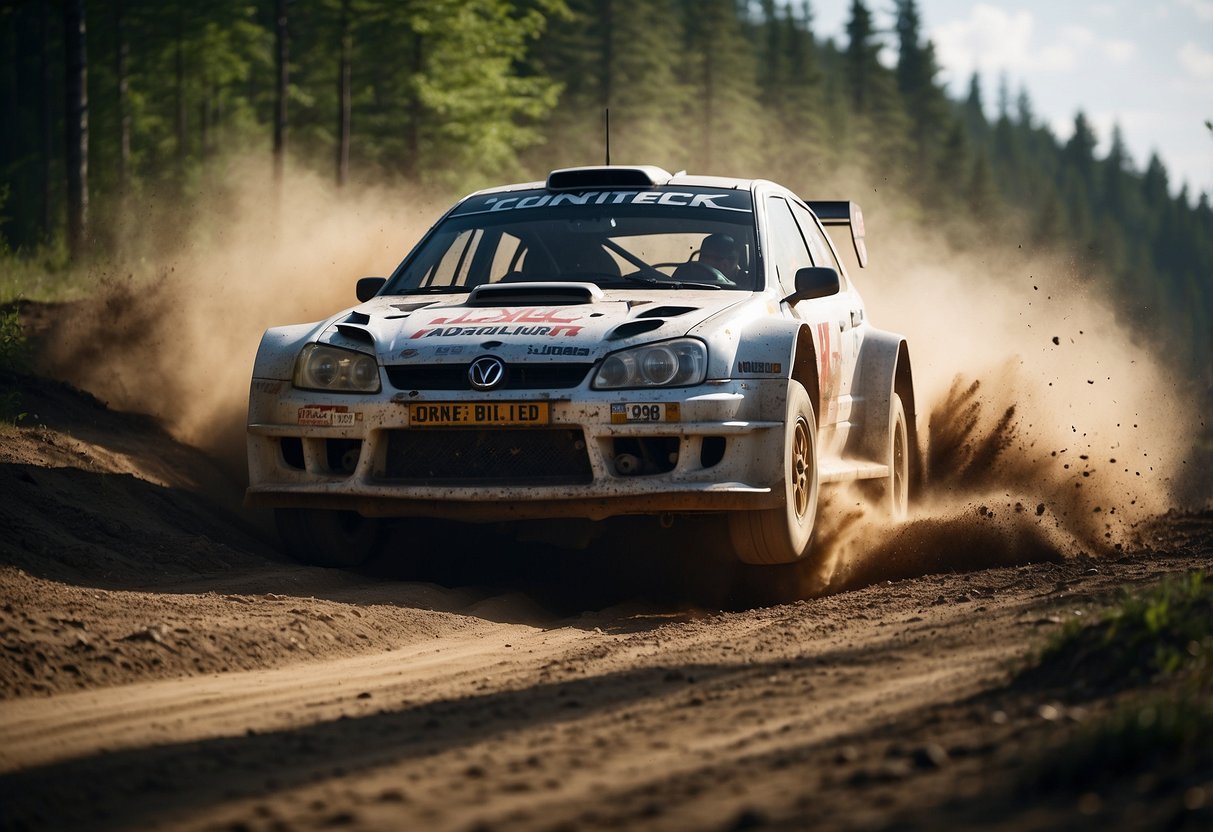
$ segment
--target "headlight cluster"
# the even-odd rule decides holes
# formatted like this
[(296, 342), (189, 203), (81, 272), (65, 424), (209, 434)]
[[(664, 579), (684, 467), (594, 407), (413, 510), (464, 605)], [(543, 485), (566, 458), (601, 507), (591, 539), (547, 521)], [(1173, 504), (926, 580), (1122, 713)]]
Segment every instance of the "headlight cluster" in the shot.
[(372, 393), (380, 391), (380, 379), (377, 361), (374, 356), (361, 352), (337, 348), (322, 344), (312, 343), (305, 346), (300, 353), (296, 362), (293, 380), (293, 385), (298, 388), (338, 392), (358, 392)]
[(595, 375), (592, 385), (593, 389), (610, 389), (687, 386), (701, 383), (706, 376), (707, 354), (705, 345), (698, 340), (686, 338), (656, 343), (620, 351), (607, 356)]

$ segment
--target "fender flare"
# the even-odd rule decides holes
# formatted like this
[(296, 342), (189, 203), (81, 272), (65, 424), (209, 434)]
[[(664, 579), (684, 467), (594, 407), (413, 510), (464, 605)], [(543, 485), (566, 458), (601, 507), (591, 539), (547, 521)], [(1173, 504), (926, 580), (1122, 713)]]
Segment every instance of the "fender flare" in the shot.
[(911, 487), (916, 490), (921, 483), (922, 471), (917, 425), (917, 410), (909, 349), (905, 338), (898, 334), (871, 328), (864, 334), (859, 361), (861, 369), (858, 395), (863, 403), (862, 429), (852, 436), (847, 452), (862, 459), (883, 462), (887, 460), (890, 452), (889, 445), (891, 439), (888, 421), (892, 397), (895, 393), (901, 398), (906, 417), (908, 441), (910, 451)]
[[(779, 378), (799, 381), (808, 393), (815, 411), (820, 419), (820, 387), (816, 349), (810, 327), (802, 321), (787, 319), (769, 319), (748, 327), (740, 339), (731, 364), (738, 378)], [(777, 401), (763, 402), (763, 418), (783, 420), (786, 408), (786, 389)], [(768, 365), (766, 372), (741, 374), (738, 370), (742, 362), (761, 362)]]
[(254, 362), (252, 378), (259, 379), (290, 380), (293, 376), (295, 361), (300, 350), (316, 331), (316, 323), (277, 327), (266, 330), (261, 339)]

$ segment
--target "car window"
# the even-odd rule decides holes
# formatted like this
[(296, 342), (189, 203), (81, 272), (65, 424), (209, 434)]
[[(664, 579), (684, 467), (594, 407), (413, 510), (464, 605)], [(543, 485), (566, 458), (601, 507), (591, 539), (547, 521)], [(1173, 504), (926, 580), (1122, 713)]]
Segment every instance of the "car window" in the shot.
[(776, 277), (785, 296), (795, 291), (795, 274), (801, 268), (815, 265), (786, 200), (780, 197), (767, 197), (768, 229), (768, 256), (775, 269)]
[(845, 274), (813, 216), (806, 208), (795, 202), (791, 202), (791, 207), (800, 227), (803, 232), (813, 258), (814, 265), (834, 268), (838, 274), (841, 291), (847, 291), (847, 282)]
[[(509, 192), (469, 198), (446, 217), (397, 270), (384, 291), (388, 293), (463, 291), (478, 285), (500, 282), (589, 281), (605, 287), (663, 288), (674, 284), (752, 291), (760, 286), (755, 242), (756, 228), (749, 191), (671, 186), (665, 189), (551, 194), (544, 191)], [(709, 264), (718, 261), (721, 245), (736, 256), (732, 262), (725, 258), (729, 275)], [(700, 264), (704, 241), (713, 236), (711, 261)]]
[(495, 242), (490, 270), (492, 274), (502, 275), (516, 269), (525, 253), (525, 247), (520, 238), (506, 232), (501, 232)]
[(452, 286), (464, 283), (471, 267), (478, 245), (483, 235), (479, 229), (468, 229), (457, 234), (440, 259), (428, 270), (424, 280), (424, 286)]

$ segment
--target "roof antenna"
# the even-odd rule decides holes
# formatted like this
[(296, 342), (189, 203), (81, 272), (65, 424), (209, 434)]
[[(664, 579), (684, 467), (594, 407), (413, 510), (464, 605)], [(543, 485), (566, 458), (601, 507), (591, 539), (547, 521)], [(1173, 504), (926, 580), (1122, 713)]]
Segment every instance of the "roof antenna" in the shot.
[(605, 164), (609, 166), (611, 165), (610, 154), (610, 124), (609, 107), (604, 109), (605, 148), (606, 154)]

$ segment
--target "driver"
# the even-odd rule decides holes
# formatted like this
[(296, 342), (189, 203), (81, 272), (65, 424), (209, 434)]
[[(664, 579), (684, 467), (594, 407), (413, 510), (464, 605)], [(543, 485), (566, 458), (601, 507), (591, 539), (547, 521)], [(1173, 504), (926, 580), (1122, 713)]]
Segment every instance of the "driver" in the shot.
[(735, 284), (739, 282), (743, 276), (739, 267), (738, 247), (733, 238), (725, 234), (711, 234), (704, 239), (701, 245), (699, 257), (699, 262), (716, 270), (728, 281)]

